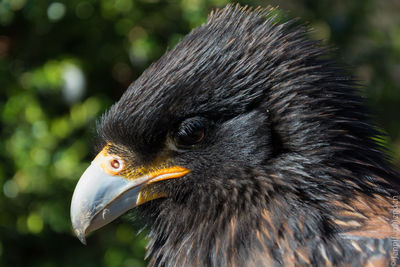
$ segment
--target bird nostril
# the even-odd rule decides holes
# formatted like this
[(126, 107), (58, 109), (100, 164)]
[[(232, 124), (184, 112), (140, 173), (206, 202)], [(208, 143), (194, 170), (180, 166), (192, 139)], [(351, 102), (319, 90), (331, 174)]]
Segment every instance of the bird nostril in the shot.
[(111, 167), (114, 169), (120, 169), (121, 165), (120, 161), (117, 159), (112, 159), (110, 162)]
[(100, 157), (96, 158), (96, 160), (104, 172), (110, 175), (117, 175), (123, 171), (124, 167), (124, 162), (119, 156), (113, 155), (107, 155), (105, 156), (101, 155)]

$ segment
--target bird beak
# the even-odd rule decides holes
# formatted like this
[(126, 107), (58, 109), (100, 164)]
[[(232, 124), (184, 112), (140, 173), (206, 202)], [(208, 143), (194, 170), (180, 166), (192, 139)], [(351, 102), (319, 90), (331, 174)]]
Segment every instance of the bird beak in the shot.
[(148, 185), (155, 182), (168, 179), (177, 178), (189, 173), (189, 170), (179, 166), (152, 168), (151, 171), (147, 171), (143, 168), (131, 171), (127, 170), (126, 165), (120, 157), (108, 153), (108, 145), (95, 157), (91, 164), (82, 175), (74, 191), (71, 203), (71, 219), (74, 231), (76, 235), (83, 244), (87, 244), (85, 238), (87, 234), (104, 226), (120, 216), (129, 210), (150, 200), (166, 196), (162, 194), (153, 192)]

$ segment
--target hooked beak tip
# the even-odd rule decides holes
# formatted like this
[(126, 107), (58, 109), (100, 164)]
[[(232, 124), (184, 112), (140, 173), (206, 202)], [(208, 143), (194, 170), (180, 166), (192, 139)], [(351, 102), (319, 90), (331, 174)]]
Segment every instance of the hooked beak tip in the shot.
[(78, 229), (76, 229), (74, 230), (75, 234), (82, 244), (86, 245), (87, 244), (86, 242), (85, 231), (82, 231)]
[(116, 173), (111, 173), (103, 169), (105, 160), (116, 157), (107, 154), (107, 151), (102, 151), (92, 162), (82, 175), (77, 184), (72, 197), (70, 215), (74, 233), (81, 242), (86, 245), (86, 235), (104, 226), (136, 206), (156, 198), (165, 196), (165, 194), (149, 192), (145, 194), (146, 190), (142, 191), (146, 185), (152, 183), (168, 179), (177, 178), (187, 174), (189, 170), (179, 166), (166, 167), (162, 164), (157, 171), (146, 173), (130, 179)]

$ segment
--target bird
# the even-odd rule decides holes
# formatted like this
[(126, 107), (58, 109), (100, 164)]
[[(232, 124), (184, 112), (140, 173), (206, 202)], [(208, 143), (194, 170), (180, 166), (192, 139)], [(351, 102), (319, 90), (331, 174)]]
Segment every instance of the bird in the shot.
[(77, 183), (71, 202), (71, 219), (75, 235), (85, 244), (87, 235), (132, 210), (145, 221), (148, 229), (147, 257), (149, 266), (398, 266), (400, 241), (399, 194), (400, 175), (391, 164), (381, 140), (383, 134), (375, 124), (360, 91), (360, 85), (331, 55), (332, 49), (309, 37), (310, 28), (295, 19), (281, 21), (276, 8), (250, 8), (231, 4), (211, 12), (206, 22), (192, 31), (146, 70), (101, 117), (97, 125), (95, 151), (97, 155)]

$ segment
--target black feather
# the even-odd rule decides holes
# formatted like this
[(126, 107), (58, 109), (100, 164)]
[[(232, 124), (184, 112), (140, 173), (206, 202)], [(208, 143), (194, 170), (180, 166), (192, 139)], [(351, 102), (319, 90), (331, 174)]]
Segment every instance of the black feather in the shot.
[[(148, 68), (139, 79), (135, 81), (103, 118), (99, 127), (99, 135), (102, 140), (123, 146), (142, 159), (150, 161), (162, 154), (168, 154), (175, 164), (189, 167), (192, 172), (183, 178), (170, 180), (154, 185), (157, 189), (167, 193), (168, 197), (149, 202), (137, 208), (148, 220), (150, 229), (148, 251), (151, 266), (282, 266), (295, 262), (299, 265), (323, 266), (328, 264), (360, 266), (381, 252), (356, 249), (352, 238), (343, 237), (344, 233), (363, 228), (370, 214), (355, 208), (348, 217), (344, 216), (357, 197), (373, 202), (382, 198), (387, 200), (398, 193), (399, 176), (388, 164), (382, 148), (375, 140), (382, 135), (372, 123), (354, 81), (332, 61), (327, 59), (328, 51), (320, 46), (319, 42), (307, 38), (308, 29), (292, 21), (280, 24), (272, 13), (259, 9), (254, 10), (230, 6), (211, 14), (206, 23), (190, 33), (177, 46)], [(187, 149), (170, 150), (166, 144), (172, 141), (182, 122), (199, 117), (207, 126), (206, 134), (202, 140)], [(387, 238), (375, 243), (389, 254), (391, 240)], [(375, 239), (357, 239), (362, 248)], [(380, 207), (384, 214), (390, 214), (388, 207)]]

